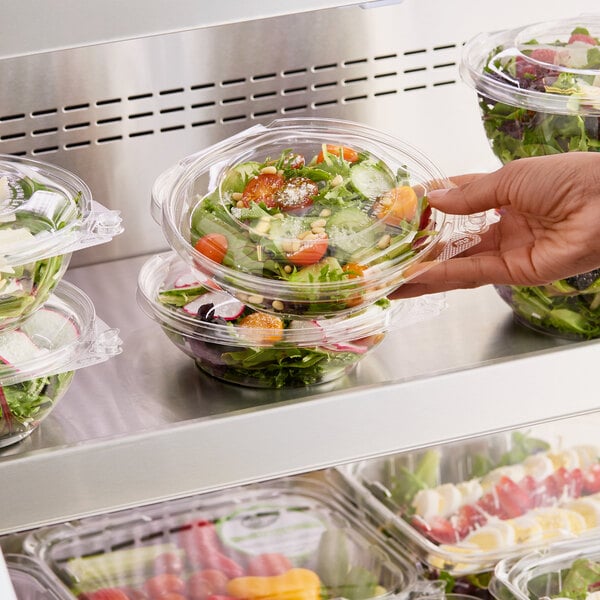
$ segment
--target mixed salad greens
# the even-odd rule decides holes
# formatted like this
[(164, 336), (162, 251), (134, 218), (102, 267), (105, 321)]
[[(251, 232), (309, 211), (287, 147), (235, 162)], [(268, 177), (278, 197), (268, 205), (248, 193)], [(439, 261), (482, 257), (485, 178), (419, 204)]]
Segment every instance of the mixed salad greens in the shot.
[(0, 447), (13, 442), (32, 431), (43, 417), (47, 414), (69, 386), (74, 374), (74, 370), (64, 373), (27, 380), (23, 382), (7, 386), (0, 387)]
[(562, 585), (559, 593), (551, 596), (551, 598), (561, 599), (566, 598), (573, 600), (590, 600), (595, 597), (600, 589), (600, 562), (595, 561), (585, 558), (575, 559), (568, 569), (562, 572), (561, 576), (562, 580)]
[(500, 295), (511, 307), (519, 320), (537, 330), (562, 337), (576, 339), (592, 339), (600, 336), (600, 269), (556, 282), (548, 286), (537, 287), (517, 286), (497, 286)]
[(224, 282), (236, 282), (237, 272), (246, 286), (248, 275), (256, 277), (247, 298), (240, 298), (256, 308), (273, 312), (313, 315), (334, 314), (369, 302), (369, 286), (386, 267), (403, 265), (425, 248), (436, 230), (423, 187), (412, 185), (405, 169), (394, 171), (371, 153), (324, 143), (320, 152), (308, 159), (293, 150), (283, 150), (279, 156), (266, 158), (263, 162), (249, 161), (231, 167), (222, 178), (218, 187), (198, 201), (191, 215), (190, 229), (191, 241), (198, 253), (198, 262), (212, 273), (219, 270), (216, 265), (226, 266)]
[[(568, 114), (554, 113), (550, 107), (547, 112), (520, 105), (516, 98), (514, 104), (499, 100), (479, 91), (479, 102), (486, 134), (497, 157), (504, 163), (520, 158), (560, 153), (568, 151), (600, 151), (599, 124), (600, 120), (600, 40), (592, 36), (585, 27), (576, 27), (566, 41), (557, 40), (551, 44), (539, 44), (534, 38), (520, 48), (520, 53), (501, 47), (493, 49), (484, 68), (484, 76), (514, 88), (515, 96), (524, 91), (530, 95), (568, 96)], [(589, 108), (595, 109), (595, 114), (589, 114)]]
[[(513, 47), (497, 47), (490, 54), (484, 68), (484, 78), (498, 82), (507, 88), (514, 88), (514, 102), (509, 102), (510, 93), (504, 90), (503, 101), (479, 89), (479, 103), (486, 135), (496, 156), (504, 163), (520, 158), (574, 151), (600, 151), (600, 39), (591, 35), (587, 28), (579, 26), (573, 29), (565, 39), (542, 44), (533, 38), (520, 47), (517, 53)], [(600, 269), (539, 287), (501, 286), (497, 288), (501, 296), (513, 309), (519, 321), (539, 331), (566, 338), (589, 339), (600, 336)], [(565, 110), (553, 111), (551, 103), (548, 110), (533, 110), (531, 106), (543, 105), (545, 98), (549, 100), (558, 97), (566, 99)], [(528, 102), (523, 102), (519, 94), (523, 94)]]
[(26, 176), (9, 174), (0, 176), (0, 329), (12, 326), (44, 303), (61, 278), (68, 265), (70, 254), (60, 254), (48, 257), (38, 248), (51, 234), (60, 230), (77, 218), (79, 214), (78, 203), (80, 194), (72, 198), (61, 190)]
[[(200, 369), (220, 379), (245, 386), (272, 388), (306, 386), (330, 381), (348, 372), (366, 353), (383, 339), (383, 334), (370, 335), (357, 340), (339, 342), (328, 340), (318, 322), (295, 321), (291, 318), (255, 311), (227, 294), (206, 288), (195, 282), (183, 287), (172, 287), (159, 292), (157, 302), (178, 312), (182, 318), (177, 325), (163, 325), (163, 329), (174, 343), (194, 359)], [(314, 343), (300, 344), (294, 342), (294, 328), (307, 328), (314, 332)], [(375, 303), (382, 310), (386, 309), (390, 301), (383, 299)]]

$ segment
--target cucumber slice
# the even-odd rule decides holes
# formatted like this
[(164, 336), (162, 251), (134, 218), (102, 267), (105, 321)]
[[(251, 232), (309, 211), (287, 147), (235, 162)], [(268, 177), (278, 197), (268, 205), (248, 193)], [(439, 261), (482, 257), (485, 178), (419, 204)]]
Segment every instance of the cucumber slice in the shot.
[(396, 182), (394, 176), (384, 164), (380, 162), (364, 161), (353, 166), (350, 170), (350, 180), (355, 189), (364, 196), (369, 199), (374, 199), (393, 188)]

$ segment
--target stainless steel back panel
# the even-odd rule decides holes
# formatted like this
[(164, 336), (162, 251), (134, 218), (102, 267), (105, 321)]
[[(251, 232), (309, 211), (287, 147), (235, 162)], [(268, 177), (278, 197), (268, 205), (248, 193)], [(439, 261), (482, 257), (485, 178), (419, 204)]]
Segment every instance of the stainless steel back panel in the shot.
[[(82, 265), (153, 252), (167, 248), (159, 226), (150, 218), (149, 203), (152, 182), (162, 170), (180, 158), (254, 124), (286, 116), (336, 117), (365, 122), (389, 131), (429, 153), (443, 170), (479, 170), (494, 165), (479, 125), (474, 95), (459, 79), (458, 65), (462, 43), (477, 31), (521, 24), (536, 18), (540, 4), (548, 18), (566, 11), (560, 2), (507, 3), (501, 15), (482, 9), (479, 2), (459, 0), (453, 2), (405, 0), (402, 4), (365, 10), (358, 7), (339, 8), (109, 43), (0, 60), (0, 80), (11, 84), (0, 86), (0, 152), (33, 157), (67, 167), (86, 179), (99, 203), (122, 210), (126, 231), (109, 244), (76, 254), (72, 265)], [(581, 10), (593, 3), (575, 2)]]

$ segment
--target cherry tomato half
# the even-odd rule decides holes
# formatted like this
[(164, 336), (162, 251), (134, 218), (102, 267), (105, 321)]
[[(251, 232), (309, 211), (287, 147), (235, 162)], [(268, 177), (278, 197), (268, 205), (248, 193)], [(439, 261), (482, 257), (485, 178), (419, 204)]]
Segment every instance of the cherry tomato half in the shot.
[(320, 261), (326, 253), (328, 246), (328, 236), (324, 233), (314, 239), (301, 241), (301, 247), (296, 251), (288, 255), (287, 258), (290, 263), (296, 266), (306, 266), (314, 264)]
[(249, 207), (252, 202), (257, 203), (263, 202), (269, 208), (275, 207), (277, 203), (276, 193), (285, 185), (285, 178), (277, 173), (261, 173), (249, 180), (242, 193), (241, 201), (245, 207)]
[[(358, 160), (359, 156), (357, 151), (351, 148), (344, 146), (326, 144), (326, 151), (330, 154), (337, 156), (342, 156), (345, 161), (351, 162), (355, 162)], [(320, 163), (324, 161), (324, 154), (322, 150), (317, 157), (317, 163)]]
[(203, 235), (194, 245), (195, 249), (209, 259), (217, 263), (222, 264), (228, 248), (228, 240), (223, 234), (215, 233)]
[(312, 205), (314, 197), (318, 195), (319, 190), (317, 184), (309, 178), (303, 177), (293, 177), (286, 181), (282, 188), (278, 190), (276, 198), (276, 205), (283, 211), (290, 211)]

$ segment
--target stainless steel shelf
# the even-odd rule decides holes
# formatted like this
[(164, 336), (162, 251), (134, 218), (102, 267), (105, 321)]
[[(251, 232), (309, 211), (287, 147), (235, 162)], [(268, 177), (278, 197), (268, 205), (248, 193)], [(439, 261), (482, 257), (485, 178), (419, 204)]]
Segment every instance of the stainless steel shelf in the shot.
[(91, 295), (100, 317), (121, 332), (125, 351), (108, 362), (78, 371), (72, 386), (57, 408), (28, 439), (0, 453), (0, 505), (11, 508), (0, 516), (0, 533), (10, 533), (78, 517), (295, 473), (306, 472), (360, 459), (590, 411), (598, 407), (598, 396), (589, 392), (589, 378), (600, 357), (598, 342), (571, 343), (539, 335), (513, 324), (511, 313), (491, 287), (448, 293), (448, 310), (430, 322), (391, 332), (381, 346), (360, 364), (354, 374), (337, 382), (308, 389), (265, 391), (229, 386), (202, 374), (138, 308), (135, 298), (137, 272), (148, 256), (71, 269), (66, 278)]

